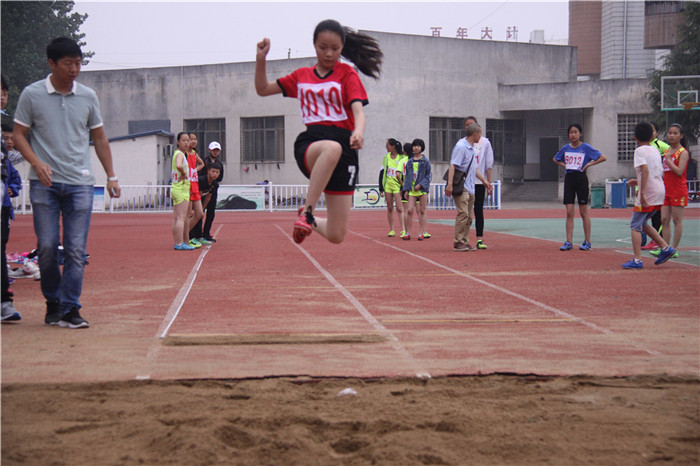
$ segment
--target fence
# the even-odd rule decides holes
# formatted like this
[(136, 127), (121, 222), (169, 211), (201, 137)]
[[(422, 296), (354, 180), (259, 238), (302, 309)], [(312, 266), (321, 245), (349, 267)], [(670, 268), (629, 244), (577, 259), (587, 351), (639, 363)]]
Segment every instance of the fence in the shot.
[[(93, 205), (93, 212), (127, 213), (149, 212), (170, 212), (172, 208), (169, 185), (121, 185), (121, 197), (113, 199), (105, 194), (104, 186), (95, 186), (95, 195)], [(262, 194), (264, 190), (264, 210), (272, 211), (295, 210), (304, 205), (308, 188), (308, 185), (279, 185), (269, 184), (264, 186), (260, 185), (221, 185), (221, 188), (237, 188), (249, 190), (259, 189)], [(455, 210), (454, 202), (451, 196), (445, 196), (444, 191), (445, 183), (431, 184), (428, 208), (436, 210)], [(17, 213), (26, 214), (31, 213), (31, 203), (29, 199), (29, 185), (26, 181), (19, 196), (13, 199), (14, 207)], [(501, 209), (501, 182), (495, 180), (493, 193), (485, 198), (484, 209)], [(379, 194), (375, 185), (357, 185), (356, 196), (364, 190), (375, 190), (379, 201)], [(373, 205), (364, 204), (362, 208), (384, 208), (384, 202)], [(317, 209), (325, 209), (325, 198), (322, 196), (317, 205)], [(263, 210), (262, 204), (258, 210)]]

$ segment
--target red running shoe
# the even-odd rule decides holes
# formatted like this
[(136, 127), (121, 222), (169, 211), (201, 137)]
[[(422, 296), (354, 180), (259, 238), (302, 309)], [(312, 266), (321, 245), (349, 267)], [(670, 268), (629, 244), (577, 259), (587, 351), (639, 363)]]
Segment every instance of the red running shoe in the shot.
[(305, 238), (311, 234), (313, 225), (315, 225), (315, 221), (310, 211), (304, 212), (304, 207), (300, 207), (298, 211), (298, 218), (294, 224), (293, 231), (293, 238), (294, 242), (298, 244), (303, 242)]
[(656, 242), (652, 240), (647, 244), (640, 249), (645, 250), (650, 250), (659, 249), (660, 247)]

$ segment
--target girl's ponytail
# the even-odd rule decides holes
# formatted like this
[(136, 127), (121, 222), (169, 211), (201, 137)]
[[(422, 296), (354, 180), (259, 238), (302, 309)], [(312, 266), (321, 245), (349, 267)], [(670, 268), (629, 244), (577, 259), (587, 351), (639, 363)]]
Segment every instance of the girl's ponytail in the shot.
[(342, 26), (338, 21), (328, 19), (323, 21), (316, 26), (313, 38), (315, 44), (319, 33), (326, 31), (333, 32), (339, 35), (343, 43), (343, 49), (341, 55), (352, 62), (362, 73), (373, 78), (378, 79), (381, 72), (381, 67), (383, 56), (378, 43), (375, 39), (368, 35), (357, 32), (348, 27)]

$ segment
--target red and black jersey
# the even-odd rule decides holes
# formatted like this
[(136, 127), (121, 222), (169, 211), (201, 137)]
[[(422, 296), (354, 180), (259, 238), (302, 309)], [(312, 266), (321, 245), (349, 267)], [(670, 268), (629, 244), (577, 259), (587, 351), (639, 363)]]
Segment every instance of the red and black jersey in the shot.
[(337, 63), (331, 72), (323, 78), (316, 73), (316, 67), (301, 68), (288, 75), (276, 80), (285, 97), (298, 98), (300, 104), (302, 120), (305, 125), (320, 125), (341, 127), (350, 131), (354, 131), (354, 119), (350, 105), (356, 101), (361, 101), (364, 105), (368, 105), (368, 98), (364, 87), (356, 71), (350, 66), (344, 63)]

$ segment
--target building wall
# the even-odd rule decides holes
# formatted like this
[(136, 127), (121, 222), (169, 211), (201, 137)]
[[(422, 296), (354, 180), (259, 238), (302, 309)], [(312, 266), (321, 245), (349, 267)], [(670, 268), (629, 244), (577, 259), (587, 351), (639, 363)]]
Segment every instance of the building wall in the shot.
[(654, 50), (644, 50), (644, 2), (629, 0), (624, 1), (603, 1), (602, 6), (601, 45), (601, 79), (617, 79), (646, 77), (649, 71), (654, 69), (656, 58)]
[[(583, 139), (606, 155), (608, 162), (592, 167), (588, 173), (591, 181), (622, 176), (630, 176), (633, 170), (631, 161), (617, 161), (617, 145), (618, 141), (617, 118), (619, 114), (649, 114), (651, 110), (650, 105), (645, 96), (649, 89), (647, 79), (601, 80), (551, 84), (501, 86), (502, 112), (530, 110), (523, 113), (527, 122), (542, 120), (542, 112), (547, 112), (553, 109), (572, 109), (569, 117), (575, 117), (579, 121), (569, 121), (566, 125), (576, 122), (582, 123), (584, 130)], [(562, 136), (561, 130), (566, 122), (556, 119), (549, 123), (553, 129), (552, 134)], [(528, 136), (541, 137), (542, 127), (536, 131), (532, 130)], [(531, 148), (529, 154), (535, 149)]]
[(599, 75), (601, 72), (601, 29), (602, 1), (569, 1), (569, 45), (577, 47), (578, 51), (578, 75)]

